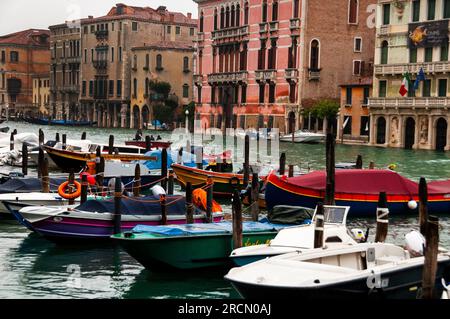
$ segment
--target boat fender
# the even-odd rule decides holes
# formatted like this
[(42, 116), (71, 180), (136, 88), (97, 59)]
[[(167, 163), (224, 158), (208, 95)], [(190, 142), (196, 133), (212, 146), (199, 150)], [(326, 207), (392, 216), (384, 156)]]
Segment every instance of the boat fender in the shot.
[(414, 200), (412, 200), (408, 202), (408, 208), (412, 210), (413, 210), (417, 209), (418, 205), (416, 201)]
[(162, 195), (166, 195), (166, 190), (165, 192), (164, 188), (159, 185), (157, 185), (153, 187), (152, 186), (151, 190), (154, 197), (159, 198), (161, 194)]
[(69, 199), (67, 200), (79, 198), (81, 194), (81, 184), (78, 182), (74, 181), (74, 184), (76, 188), (76, 191), (73, 193), (66, 193), (67, 185), (68, 187), (69, 183), (70, 182), (66, 181), (59, 186), (58, 190), (58, 194), (65, 199)]
[(424, 237), (420, 232), (416, 231), (411, 231), (411, 232), (405, 235), (406, 248), (410, 254), (411, 256), (416, 257), (423, 256), (424, 252), (423, 250), (425, 245), (426, 241)]

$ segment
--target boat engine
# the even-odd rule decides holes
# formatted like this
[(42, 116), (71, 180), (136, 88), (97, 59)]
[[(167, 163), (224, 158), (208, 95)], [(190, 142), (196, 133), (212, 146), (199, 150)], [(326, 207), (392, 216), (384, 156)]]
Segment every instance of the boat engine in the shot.
[(410, 254), (411, 256), (416, 257), (423, 256), (424, 254), (424, 247), (426, 243), (426, 241), (424, 237), (420, 232), (416, 231), (411, 231), (411, 232), (405, 235), (406, 248)]

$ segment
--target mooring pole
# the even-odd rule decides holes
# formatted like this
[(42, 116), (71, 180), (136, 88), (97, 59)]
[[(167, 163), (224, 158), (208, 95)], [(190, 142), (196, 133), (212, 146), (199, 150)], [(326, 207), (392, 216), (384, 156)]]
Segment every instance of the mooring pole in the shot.
[(22, 145), (22, 172), (24, 176), (28, 175), (28, 145), (24, 142)]
[(167, 218), (166, 195), (160, 195), (161, 213), (161, 224), (163, 225), (167, 225)]
[(326, 181), (326, 186), (325, 205), (334, 205), (335, 203), (335, 148), (335, 144), (334, 135), (331, 133), (327, 133), (326, 140), (326, 170), (327, 174)]
[(82, 204), (86, 202), (87, 200), (88, 182), (87, 175), (85, 174), (84, 173), (81, 177), (81, 190), (80, 203)]
[(436, 278), (437, 268), (437, 260), (439, 240), (439, 219), (434, 216), (429, 216), (427, 220), (426, 233), (425, 235), (426, 243), (424, 254), (425, 257), (423, 270), (422, 287), (423, 299), (432, 299), (436, 297), (434, 292)]
[(55, 140), (58, 144), (60, 141), (60, 134), (58, 133), (57, 132), (55, 136)]
[(285, 175), (286, 163), (286, 154), (284, 153), (282, 153), (279, 160), (279, 175), (281, 176)]
[(15, 145), (14, 139), (14, 135), (16, 134), (12, 133), (11, 132), (10, 139), (10, 151), (13, 151), (14, 149), (14, 143)]
[[(69, 192), (72, 194), (74, 191), (74, 187), (75, 177), (73, 172), (72, 171), (69, 175), (68, 182), (70, 183), (68, 184)], [(74, 199), (69, 199), (69, 205), (74, 205), (75, 201)]]
[(167, 185), (168, 169), (167, 164), (168, 166), (168, 156), (167, 151), (166, 149), (162, 149), (161, 154), (161, 179), (162, 177), (161, 185), (164, 189), (165, 190), (167, 191)]
[(41, 172), (42, 188), (42, 192), (44, 193), (48, 193), (50, 192), (50, 188), (49, 181), (50, 181), (48, 169), (48, 159), (46, 158), (44, 158), (42, 162)]
[(356, 164), (356, 169), (362, 169), (363, 167), (363, 162), (362, 155), (358, 155), (357, 157)]
[(145, 146), (146, 152), (149, 152), (151, 149), (151, 141), (150, 136), (147, 135), (145, 138)]
[(87, 137), (86, 132), (83, 132), (81, 138), (81, 140), (86, 140)]
[(196, 156), (196, 160), (197, 168), (199, 169), (203, 169), (203, 147), (201, 147), (201, 150), (197, 152), (197, 150), (195, 156)]
[(315, 222), (314, 241), (314, 248), (319, 248), (323, 247), (324, 224), (324, 210), (323, 203), (319, 202), (317, 205), (315, 218), (316, 218)]
[(43, 145), (44, 143), (45, 138), (44, 135), (44, 131), (43, 133), (42, 129), (39, 129), (39, 146)]
[(110, 135), (109, 138), (108, 153), (110, 155), (112, 155), (114, 151), (114, 135)]
[(42, 148), (39, 148), (38, 159), (38, 178), (40, 178), (44, 175), (42, 175), (42, 171), (44, 163), (44, 161), (45, 157), (44, 152)]
[(389, 216), (389, 212), (386, 192), (380, 192), (379, 197), (376, 215), (377, 213), (377, 223), (375, 241), (377, 243), (384, 243), (387, 237), (388, 231)]
[(168, 185), (168, 189), (167, 191), (168, 195), (173, 195), (174, 193), (174, 173), (172, 169), (169, 170)]
[(243, 230), (242, 219), (242, 208), (239, 191), (236, 187), (233, 192), (232, 207), (232, 213), (233, 235), (233, 248), (236, 249), (242, 247), (243, 243), (243, 238), (242, 234)]
[(369, 169), (371, 169), (371, 170), (375, 169), (375, 164), (372, 160), (369, 165)]
[(96, 179), (98, 186), (100, 192), (103, 192), (104, 177), (105, 161), (104, 157), (100, 157), (100, 161), (99, 162), (96, 166)]
[(291, 178), (294, 176), (294, 164), (293, 166), (292, 164), (288, 166), (289, 170), (288, 173), (288, 177)]
[(194, 206), (192, 200), (192, 186), (191, 182), (187, 182), (186, 185), (186, 223), (189, 224), (193, 224), (194, 222)]
[(260, 214), (259, 205), (259, 177), (257, 173), (254, 173), (252, 177), (251, 188), (251, 208), (252, 220), (256, 223), (259, 219), (259, 212)]
[(213, 180), (211, 176), (208, 176), (207, 179), (207, 190), (206, 188), (207, 196), (206, 215), (206, 222), (208, 223), (212, 223), (213, 221), (212, 215), (213, 197), (213, 190), (214, 184)]
[(141, 173), (140, 164), (136, 164), (135, 169), (135, 173), (133, 185), (133, 195), (134, 197), (138, 197), (140, 196), (141, 182)]
[(117, 177), (115, 179), (114, 204), (114, 234), (117, 234), (121, 233), (121, 210), (122, 190), (121, 179)]
[(425, 178), (421, 178), (419, 184), (419, 217), (420, 231), (423, 236), (427, 235), (426, 234), (426, 230), (428, 217), (428, 210), (427, 206), (428, 200), (428, 196), (427, 183)]
[(248, 185), (250, 176), (250, 167), (249, 163), (250, 151), (250, 141), (249, 136), (247, 133), (245, 137), (244, 152), (244, 168), (243, 166), (244, 172), (243, 185), (244, 189)]
[(67, 146), (67, 136), (68, 135), (64, 134), (62, 136), (62, 149), (65, 150), (66, 150)]

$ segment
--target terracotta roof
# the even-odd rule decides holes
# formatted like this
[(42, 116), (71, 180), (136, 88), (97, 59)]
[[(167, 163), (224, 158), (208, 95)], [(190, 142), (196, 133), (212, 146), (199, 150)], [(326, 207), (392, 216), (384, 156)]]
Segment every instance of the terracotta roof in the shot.
[[(173, 12), (169, 11), (164, 7), (162, 6), (156, 9), (148, 7), (142, 7), (130, 6), (123, 4), (118, 3), (115, 7), (111, 8), (107, 15), (95, 18), (91, 17), (87, 19), (82, 19), (83, 24), (87, 23), (91, 23), (99, 21), (115, 20), (120, 19), (128, 18), (132, 18), (144, 20), (150, 20), (165, 23), (186, 24), (197, 25), (197, 19), (192, 19), (191, 15), (186, 16), (182, 13), (178, 12)], [(118, 11), (122, 10), (122, 12)]]
[(164, 41), (160, 41), (158, 42), (150, 43), (146, 45), (145, 46), (132, 48), (132, 50), (145, 50), (152, 49), (171, 50), (169, 49), (176, 50), (195, 50), (193, 45), (192, 42), (182, 42)]
[[(0, 36), (0, 44), (23, 45), (34, 46), (49, 47), (49, 43), (48, 39), (50, 35), (49, 30), (35, 29), (30, 29), (22, 31), (2, 36)], [(41, 41), (44, 40), (44, 42)]]

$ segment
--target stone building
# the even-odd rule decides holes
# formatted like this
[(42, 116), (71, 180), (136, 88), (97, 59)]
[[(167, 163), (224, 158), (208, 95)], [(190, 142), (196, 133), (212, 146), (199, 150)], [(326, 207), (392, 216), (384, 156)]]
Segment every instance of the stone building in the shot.
[(9, 115), (16, 114), (35, 114), (39, 111), (33, 106), (33, 76), (49, 72), (50, 59), (49, 40), (49, 32), (45, 30), (29, 29), (0, 37), (0, 111), (4, 116), (8, 110)]
[(80, 25), (74, 22), (74, 24), (66, 23), (49, 27), (50, 31), (51, 66), (50, 70), (51, 92), (51, 99), (49, 113), (53, 118), (62, 119), (78, 119), (82, 117), (79, 101), (80, 85), (81, 43)]
[(38, 111), (41, 116), (47, 116), (51, 113), (49, 112), (50, 106), (50, 78), (48, 73), (44, 74), (38, 75), (33, 75), (33, 104), (34, 108)]
[(197, 21), (190, 16), (186, 16), (180, 13), (170, 12), (163, 6), (157, 9), (128, 6), (123, 4), (117, 4), (106, 16), (95, 18), (91, 16), (81, 21), (81, 56), (80, 103), (81, 113), (85, 119), (98, 122), (99, 126), (135, 128), (144, 122), (134, 120), (143, 118), (142, 111), (147, 112), (144, 102), (138, 110), (132, 110), (132, 66), (135, 53), (132, 48), (144, 47), (162, 41), (172, 41), (192, 44), (196, 34)]
[[(372, 40), (375, 35), (375, 0), (310, 1), (306, 0), (238, 0), (234, 1), (204, 0), (195, 0), (199, 6), (198, 67), (194, 81), (197, 86), (197, 118), (201, 118), (205, 125), (220, 127), (232, 125), (236, 127), (273, 127), (288, 132), (304, 127), (303, 111), (322, 99), (333, 99), (338, 101), (340, 96), (339, 84), (353, 82), (364, 76), (372, 68), (374, 51)], [(315, 127), (320, 129), (321, 123), (316, 123)], [(355, 50), (356, 42), (359, 49)]]
[[(412, 149), (427, 149), (450, 150), (450, 129), (448, 124), (450, 120), (450, 114), (448, 108), (450, 104), (448, 84), (450, 67), (448, 55), (449, 42), (448, 38), (450, 11), (450, 0), (416, 0), (414, 1), (380, 1), (378, 5), (376, 46), (374, 78), (374, 98), (369, 99), (369, 106), (371, 127), (370, 140), (371, 145)], [(405, 96), (400, 95), (400, 88), (405, 77), (411, 77), (406, 86), (409, 90)], [(422, 68), (425, 79), (419, 79), (415, 88), (416, 80)]]
[(134, 127), (145, 127), (153, 122), (153, 107), (157, 107), (157, 102), (161, 99), (153, 93), (150, 87), (150, 82), (166, 82), (171, 84), (171, 91), (170, 98), (178, 103), (178, 106), (185, 106), (193, 101), (193, 77), (195, 48), (193, 44), (168, 41), (162, 41), (143, 47), (137, 47), (132, 49), (133, 54), (131, 100), (132, 109), (130, 121)]

